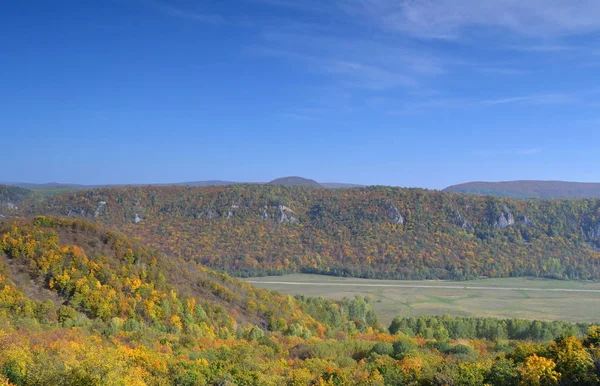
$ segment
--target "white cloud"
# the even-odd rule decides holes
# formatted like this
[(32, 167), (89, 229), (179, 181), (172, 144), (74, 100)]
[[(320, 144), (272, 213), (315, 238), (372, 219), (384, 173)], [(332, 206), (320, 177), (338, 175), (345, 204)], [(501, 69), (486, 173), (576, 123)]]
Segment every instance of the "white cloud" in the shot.
[(455, 39), (472, 27), (493, 27), (510, 31), (517, 34), (535, 37), (552, 37), (592, 32), (600, 29), (600, 2), (596, 0), (431, 0), (345, 0), (341, 2), (346, 11), (355, 16), (367, 16), (372, 23), (390, 29), (425, 38)]
[(409, 70), (402, 68), (395, 68), (384, 61), (375, 61), (371, 59), (371, 63), (361, 62), (357, 56), (349, 54), (345, 55), (339, 52), (321, 51), (328, 53), (319, 56), (305, 53), (303, 48), (299, 49), (302, 53), (293, 52), (278, 48), (260, 47), (251, 47), (248, 52), (257, 55), (272, 56), (292, 60), (304, 67), (308, 67), (310, 71), (336, 76), (337, 81), (349, 87), (379, 90), (400, 87), (417, 87), (419, 83)]
[(481, 101), (481, 105), (496, 105), (518, 103), (523, 103), (533, 105), (543, 105), (566, 104), (577, 102), (577, 98), (575, 95), (566, 93), (548, 93), (546, 94), (537, 94), (524, 96), (520, 96), (486, 100)]
[[(331, 87), (341, 92), (351, 92), (353, 108), (367, 107), (395, 114), (408, 114), (445, 109), (488, 108), (512, 105), (529, 106), (577, 105), (590, 104), (584, 90), (527, 90), (517, 83), (507, 83), (500, 90), (506, 93), (504, 97), (483, 86), (484, 96), (465, 95), (460, 88), (449, 89), (445, 80), (476, 79), (486, 86), (488, 78), (497, 84), (497, 79), (518, 76), (527, 77), (541, 74), (558, 60), (567, 68), (592, 62), (583, 60), (594, 55), (591, 44), (569, 36), (600, 30), (600, 0), (316, 0), (246, 0), (264, 7), (285, 7), (285, 12), (273, 12), (279, 16), (260, 25), (260, 40), (246, 52), (280, 59), (291, 68), (316, 74), (323, 87)], [(368, 105), (375, 95), (398, 99), (397, 103)], [(426, 90), (439, 90), (439, 99), (427, 100)], [(328, 23), (316, 23), (315, 16)], [(441, 43), (428, 38), (447, 39)], [(368, 91), (361, 94), (356, 89)]]
[[(396, 31), (423, 38), (455, 39), (468, 32), (472, 28), (493, 28), (535, 38), (552, 38), (600, 31), (600, 1), (596, 0), (248, 0), (256, 3), (307, 11), (315, 13), (326, 13), (330, 21), (341, 18), (339, 10), (349, 16), (345, 22), (368, 23), (372, 26), (390, 31)], [(561, 51), (570, 47), (548, 41), (539, 43), (521, 47), (515, 46), (515, 49), (548, 52)]]
[[(536, 70), (521, 67), (522, 61), (517, 57), (510, 63), (498, 63), (493, 56), (482, 56), (471, 50), (462, 51), (468, 54), (459, 56), (455, 51), (443, 49), (411, 38), (419, 37), (454, 39), (468, 33), (471, 27), (502, 28), (518, 34), (527, 34), (531, 37), (516, 40), (504, 37), (511, 34), (497, 35), (498, 40), (496, 46), (488, 41), (489, 33), (475, 35), (466, 44), (477, 49), (508, 50), (553, 55), (571, 49), (562, 39), (552, 39), (561, 33), (586, 31), (600, 26), (600, 18), (584, 17), (590, 21), (573, 21), (563, 14), (579, 16), (583, 11), (564, 0), (338, 0), (248, 0), (262, 5), (293, 9), (300, 8), (323, 14), (329, 22), (322, 24), (298, 20), (294, 18), (273, 20), (262, 27), (260, 48), (255, 50), (264, 54), (299, 61), (310, 70), (330, 75), (331, 81), (351, 87), (378, 90), (394, 88), (431, 88), (434, 77), (471, 71), (484, 76), (509, 76), (529, 74)], [(489, 105), (520, 102), (535, 104), (548, 104), (567, 103), (566, 97), (537, 96), (520, 96), (483, 102)], [(590, 12), (600, 8), (600, 1), (578, 0), (580, 7)]]

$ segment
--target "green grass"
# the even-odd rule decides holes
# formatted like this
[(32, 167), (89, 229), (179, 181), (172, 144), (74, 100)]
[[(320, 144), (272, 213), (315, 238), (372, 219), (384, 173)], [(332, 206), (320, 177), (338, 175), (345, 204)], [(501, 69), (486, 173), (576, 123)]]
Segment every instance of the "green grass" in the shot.
[[(309, 296), (320, 296), (336, 299), (358, 295), (369, 295), (373, 301), (372, 305), (382, 323), (386, 325), (396, 316), (442, 315), (447, 314), (459, 316), (479, 316), (505, 318), (517, 318), (547, 320), (561, 320), (573, 322), (600, 322), (600, 284), (593, 282), (546, 280), (541, 279), (519, 278), (485, 279), (461, 282), (439, 281), (407, 281), (373, 280), (300, 274), (276, 276), (246, 279), (259, 287), (290, 294), (303, 294)], [(426, 285), (434, 288), (411, 288), (383, 287), (380, 285)], [(568, 292), (556, 291), (561, 289), (576, 290), (591, 290), (599, 292)], [(288, 282), (297, 284), (271, 283), (264, 282)], [(459, 288), (444, 288), (440, 286), (455, 286)], [(477, 289), (464, 287), (482, 287)]]

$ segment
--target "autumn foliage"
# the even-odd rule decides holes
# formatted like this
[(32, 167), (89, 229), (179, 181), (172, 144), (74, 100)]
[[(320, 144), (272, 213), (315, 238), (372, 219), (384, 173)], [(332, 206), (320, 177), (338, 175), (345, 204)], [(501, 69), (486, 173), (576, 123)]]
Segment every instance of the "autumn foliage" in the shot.
[(167, 257), (120, 234), (80, 220), (38, 217), (34, 219), (2, 223), (0, 231), (0, 385), (391, 385), (595, 385), (600, 361), (599, 326), (590, 326), (510, 320), (441, 317), (397, 318), (387, 330), (379, 325), (367, 299), (360, 297), (336, 301), (299, 296), (292, 297), (258, 289), (229, 276), (186, 261)]
[(42, 200), (23, 200), (21, 213), (29, 215), (54, 215), (85, 218), (107, 226), (115, 227), (146, 245), (156, 247), (168, 255), (240, 276), (304, 272), (357, 277), (403, 279), (466, 279), (480, 277), (530, 276), (566, 279), (600, 279), (600, 200), (516, 200), (494, 197), (462, 195), (417, 189), (378, 187), (333, 190), (269, 185), (236, 185), (225, 187), (131, 187), (99, 189), (66, 193)]

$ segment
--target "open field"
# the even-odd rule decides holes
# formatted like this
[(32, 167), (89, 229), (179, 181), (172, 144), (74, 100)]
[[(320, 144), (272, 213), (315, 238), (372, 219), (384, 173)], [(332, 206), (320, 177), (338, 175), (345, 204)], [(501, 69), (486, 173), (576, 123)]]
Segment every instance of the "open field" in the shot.
[(519, 278), (485, 279), (459, 282), (447, 281), (408, 281), (374, 280), (300, 274), (245, 279), (258, 287), (270, 289), (284, 293), (337, 298), (369, 295), (373, 300), (373, 307), (382, 323), (386, 325), (397, 315), (408, 316), (449, 314), (459, 316), (480, 316), (550, 320), (562, 320), (574, 322), (600, 322), (600, 283)]

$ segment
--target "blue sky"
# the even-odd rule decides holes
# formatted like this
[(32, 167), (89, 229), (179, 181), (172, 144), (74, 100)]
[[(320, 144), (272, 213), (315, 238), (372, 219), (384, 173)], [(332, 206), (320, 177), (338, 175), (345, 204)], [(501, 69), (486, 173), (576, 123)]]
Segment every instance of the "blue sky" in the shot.
[(0, 132), (4, 161), (0, 181), (101, 183), (148, 183), (218, 179), (242, 181), (265, 181), (285, 175), (301, 175), (325, 182), (332, 181), (438, 188), (471, 180), (549, 179), (600, 182), (600, 2), (593, 0), (329, 0), (140, 0), (52, 1), (7, 1), (0, 14)]

